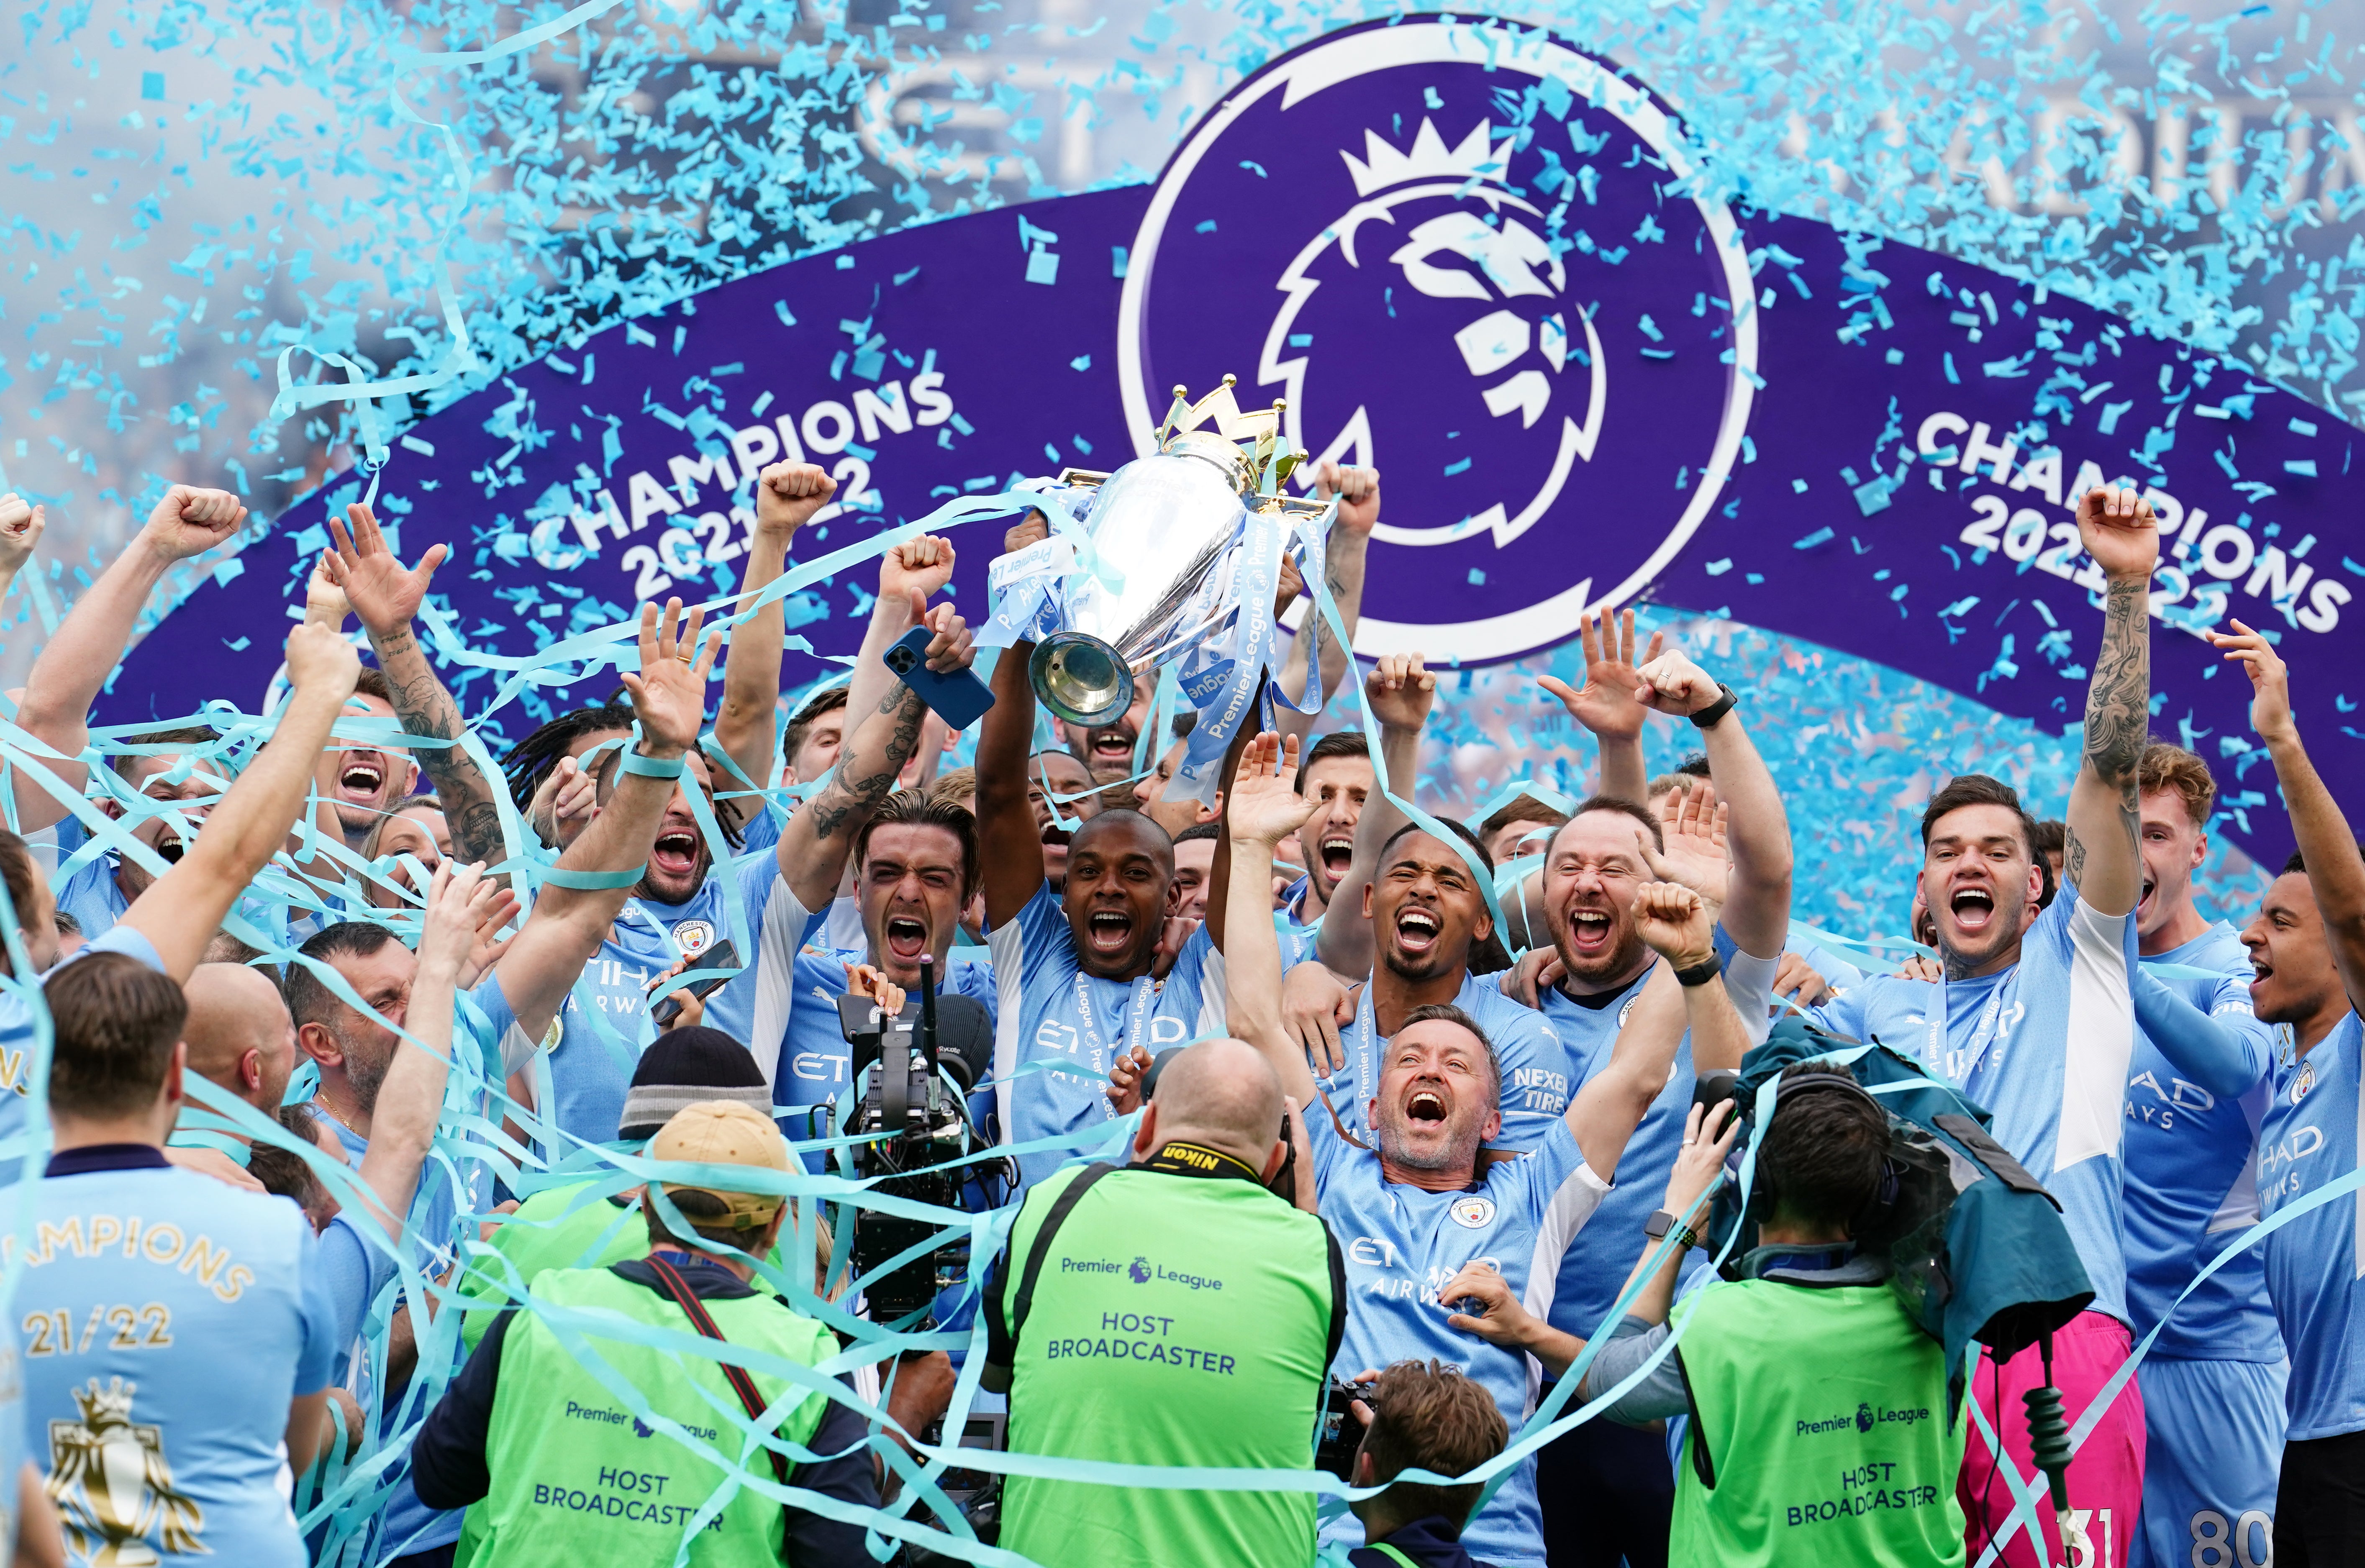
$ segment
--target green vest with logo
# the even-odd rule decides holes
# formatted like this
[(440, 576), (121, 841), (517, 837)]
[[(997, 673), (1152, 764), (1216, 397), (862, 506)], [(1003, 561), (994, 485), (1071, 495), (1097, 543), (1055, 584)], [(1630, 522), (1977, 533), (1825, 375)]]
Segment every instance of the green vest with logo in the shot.
[[(692, 1520), (726, 1478), (726, 1471), (663, 1433), (648, 1429), (530, 1312), (512, 1323), (505, 1337), (488, 1442), (490, 1491), (470, 1512), (460, 1561), (501, 1568), (633, 1568), (671, 1564)], [(744, 1441), (720, 1413), (744, 1410), (715, 1361), (588, 1332), (589, 1349), (665, 1415), (718, 1452), (736, 1454)], [(542, 1274), (534, 1293), (547, 1303), (684, 1334), (697, 1333), (680, 1306), (667, 1297), (605, 1270), (566, 1270)], [(762, 1294), (702, 1302), (729, 1342), (814, 1367), (838, 1349), (825, 1327)], [(779, 1564), (785, 1533), (780, 1504), (744, 1487), (697, 1533), (688, 1561), (703, 1568)], [(801, 1444), (812, 1437), (825, 1411), (825, 1396), (809, 1392), (777, 1426), (779, 1436)], [(768, 1403), (791, 1391), (783, 1379), (749, 1367), (757, 1390)], [(750, 1474), (773, 1479), (769, 1458), (756, 1450), (744, 1467)]]
[[(992, 1306), (996, 1339), (1014, 1334), (1007, 1438), (1012, 1451), (1147, 1465), (1312, 1470), (1315, 1432), (1343, 1295), (1329, 1235), (1320, 1221), (1246, 1179), (1122, 1169), (1101, 1175), (1062, 1219), (1043, 1258), (1023, 1324), (1014, 1311), (1029, 1256), (1048, 1212), (1090, 1167), (1057, 1170), (1031, 1192), (1014, 1223)], [(1007, 1479), (1001, 1544), (1050, 1568), (1192, 1568), (1307, 1564), (1315, 1558), (1316, 1497), (1312, 1492), (1226, 1492), (1115, 1486), (1016, 1476)]]
[(1670, 1561), (1721, 1565), (1827, 1563), (1933, 1568), (1965, 1562), (1964, 1518), (1954, 1491), (1965, 1448), (1960, 1422), (1949, 1423), (1944, 1348), (1918, 1328), (1888, 1285), (1815, 1288), (1766, 1280), (1712, 1284), (1677, 1308), (1689, 1321), (1677, 1348), (1693, 1413), (1678, 1478), (1670, 1537)]

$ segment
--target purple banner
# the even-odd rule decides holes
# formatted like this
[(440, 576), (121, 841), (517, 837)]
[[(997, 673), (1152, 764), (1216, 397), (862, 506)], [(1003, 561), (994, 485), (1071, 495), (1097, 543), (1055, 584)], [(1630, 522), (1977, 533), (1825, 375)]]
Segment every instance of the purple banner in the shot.
[[(378, 498), (407, 557), (441, 540), (456, 553), (436, 582), (472, 647), (522, 656), (670, 594), (708, 598), (736, 584), (747, 482), (781, 454), (830, 466), (842, 503), (799, 539), (806, 559), (1017, 477), (1126, 461), (1182, 383), (1197, 395), (1233, 373), (1243, 406), (1285, 398), (1290, 432), (1317, 454), (1378, 465), (1386, 503), (1371, 565), (1361, 649), (1491, 663), (1566, 640), (1586, 605), (1646, 599), (1717, 612), (1881, 662), (2046, 724), (2075, 722), (2100, 623), (2069, 503), (2104, 480), (2146, 486), (2172, 542), (2155, 584), (2157, 726), (2217, 763), (2236, 840), (2270, 864), (2288, 847), (2267, 772), (2246, 773), (2247, 687), (2192, 632), (2234, 616), (2275, 630), (2303, 670), (2338, 671), (2359, 547), (2329, 516), (2352, 461), (2349, 428), (2233, 364), (2136, 335), (2114, 318), (1933, 253), (1732, 207), (1706, 191), (1680, 126), (1648, 92), (1541, 32), (1418, 18), (1337, 32), (1271, 64), (1211, 109), (1153, 186), (1059, 199), (917, 228), (747, 277), (552, 355), (416, 425), (399, 442)], [(363, 493), (349, 475), (298, 505), (139, 646), (105, 700), (109, 722), (187, 712), (207, 697), (261, 693), (329, 511)], [(825, 655), (854, 652), (875, 573), (858, 568), (791, 600), (790, 627)], [(2358, 781), (2347, 695), (2319, 675), (2294, 695), (2336, 791)], [(956, 591), (977, 621), (999, 523), (960, 537)], [(498, 722), (512, 734), (600, 690), (531, 692)], [(489, 672), (468, 671), (463, 702), (490, 695)], [(795, 658), (791, 685), (829, 667)]]

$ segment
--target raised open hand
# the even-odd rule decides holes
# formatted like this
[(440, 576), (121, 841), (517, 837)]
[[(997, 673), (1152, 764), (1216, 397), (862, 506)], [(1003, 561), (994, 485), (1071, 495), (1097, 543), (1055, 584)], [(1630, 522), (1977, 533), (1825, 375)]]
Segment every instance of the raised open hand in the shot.
[(1658, 810), (1664, 848), (1655, 850), (1645, 841), (1643, 854), (1654, 879), (1685, 884), (1720, 911), (1728, 897), (1730, 868), (1727, 830), (1728, 808), (1717, 800), (1711, 784), (1697, 779), (1662, 798)]
[(2104, 486), (2087, 492), (2079, 501), (2078, 521), (2080, 537), (2088, 553), (2112, 577), (2148, 579), (2158, 562), (2160, 543), (2153, 507), (2134, 489)]
[(12, 492), (0, 496), (0, 577), (12, 577), (29, 560), (44, 529), (46, 520), (45, 508), (29, 503)]
[(1664, 633), (1653, 632), (1647, 649), (1637, 657), (1633, 610), (1629, 608), (1611, 622), (1605, 610), (1596, 610), (1580, 621), (1581, 645), (1585, 660), (1584, 687), (1574, 689), (1552, 675), (1540, 678), (1539, 684), (1562, 703), (1568, 712), (1596, 736), (1631, 738), (1640, 734), (1647, 710), (1635, 695), (1642, 685), (1641, 666), (1659, 659), (1664, 648)]
[(2240, 661), (2253, 684), (2252, 726), (2263, 740), (2287, 739), (2297, 733), (2289, 699), (2287, 666), (2265, 636), (2237, 620), (2228, 622), (2235, 628), (2232, 635), (2209, 630), (2202, 633), (2213, 645), (2224, 650), (2226, 662)]
[(175, 485), (157, 502), (138, 537), (138, 543), (162, 562), (170, 563), (189, 558), (227, 541), (246, 518), (247, 510), (233, 494), (223, 490)]
[(478, 923), (454, 983), (457, 991), (471, 991), (492, 969), (509, 947), (515, 934), (505, 931), (522, 908), (515, 893), (510, 888), (495, 883), (492, 895), (476, 905)]
[(506, 890), (484, 876), (481, 864), (456, 866), (448, 861), (438, 867), (427, 892), (418, 957), (421, 970), (436, 969), (448, 979), (456, 977), (477, 944), (478, 934), (498, 897), (507, 897)]
[(1250, 740), (1241, 756), (1227, 803), (1228, 834), (1236, 841), (1276, 845), (1298, 830), (1314, 811), (1316, 803), (1297, 792), (1295, 781), (1299, 768), (1300, 743), (1298, 738), (1264, 731)]
[(1365, 694), (1375, 720), (1385, 728), (1417, 731), (1424, 725), (1436, 690), (1436, 678), (1425, 670), (1422, 653), (1384, 655), (1366, 680)]
[(681, 600), (671, 598), (666, 605), (661, 624), (656, 605), (644, 603), (639, 629), (640, 673), (620, 672), (620, 678), (631, 695), (644, 745), (655, 756), (684, 755), (694, 745), (703, 724), (706, 685), (723, 640), (720, 630), (709, 633), (702, 648), (698, 642), (703, 611), (693, 608), (684, 620)]
[(834, 479), (821, 467), (813, 464), (782, 462), (768, 465), (757, 477), (756, 532), (777, 537), (785, 545), (806, 521), (831, 499), (836, 487)]
[(1369, 536), (1377, 523), (1380, 505), (1379, 475), (1377, 468), (1345, 465), (1325, 460), (1317, 470), (1315, 495), (1320, 499), (1337, 494), (1340, 501), (1335, 525), (1351, 534)]
[(323, 556), (322, 566), (373, 638), (405, 630), (419, 612), (435, 570), (449, 554), (443, 543), (430, 545), (415, 568), (405, 569), (390, 550), (370, 507), (357, 503), (348, 506), (343, 521), (331, 514), (329, 522), (334, 547)]

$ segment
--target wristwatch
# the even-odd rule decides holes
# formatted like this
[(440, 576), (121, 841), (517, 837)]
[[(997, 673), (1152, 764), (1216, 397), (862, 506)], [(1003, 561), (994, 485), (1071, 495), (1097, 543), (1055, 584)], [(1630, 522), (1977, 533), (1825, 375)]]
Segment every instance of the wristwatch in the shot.
[(1738, 696), (1730, 686), (1720, 683), (1721, 698), (1709, 706), (1689, 715), (1690, 722), (1703, 730), (1713, 727), (1737, 704)]
[(1712, 952), (1708, 958), (1698, 965), (1674, 970), (1675, 976), (1680, 985), (1689, 988), (1704, 985), (1715, 980), (1721, 973), (1721, 962)]
[(1653, 1211), (1647, 1220), (1644, 1228), (1647, 1237), (1655, 1242), (1673, 1235), (1678, 1247), (1687, 1248), (1698, 1246), (1701, 1239), (1698, 1233), (1677, 1220), (1674, 1215), (1664, 1209)]

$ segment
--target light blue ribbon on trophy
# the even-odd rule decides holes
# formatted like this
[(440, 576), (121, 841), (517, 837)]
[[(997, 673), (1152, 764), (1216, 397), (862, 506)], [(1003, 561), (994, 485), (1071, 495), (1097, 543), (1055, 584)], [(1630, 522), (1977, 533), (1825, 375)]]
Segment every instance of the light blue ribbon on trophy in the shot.
[(1283, 531), (1278, 519), (1245, 512), (1240, 523), (1243, 532), (1228, 584), (1211, 582), (1202, 594), (1228, 596), (1238, 607), (1230, 626), (1212, 641), (1193, 644), (1177, 669), (1178, 684), (1198, 714), (1182, 758), (1166, 790), (1169, 800), (1192, 799), (1210, 805), (1220, 784), (1224, 755), (1240, 728), (1253, 715), (1261, 720), (1263, 699), (1275, 643), (1275, 624), (1272, 603), (1278, 582)]

